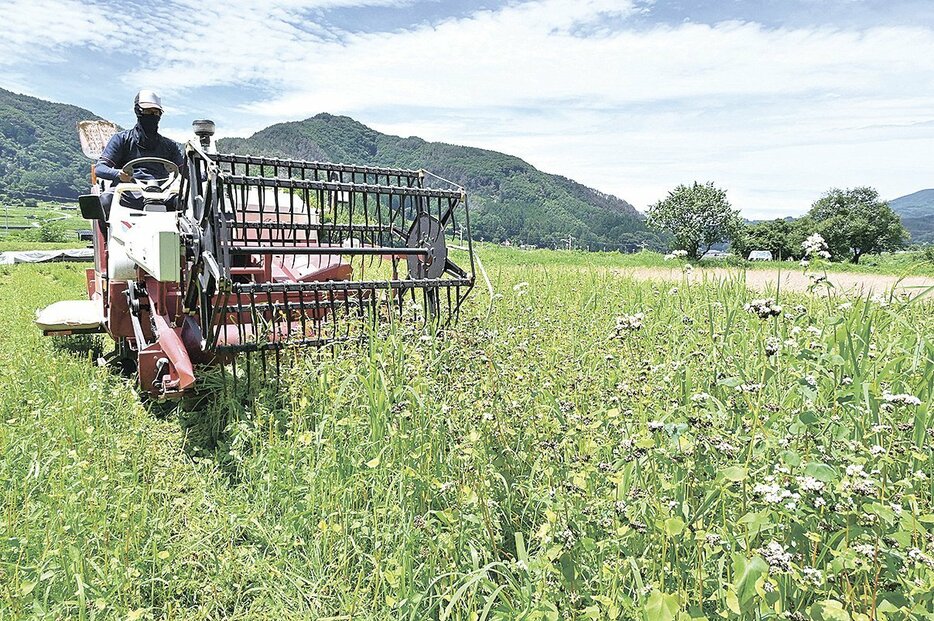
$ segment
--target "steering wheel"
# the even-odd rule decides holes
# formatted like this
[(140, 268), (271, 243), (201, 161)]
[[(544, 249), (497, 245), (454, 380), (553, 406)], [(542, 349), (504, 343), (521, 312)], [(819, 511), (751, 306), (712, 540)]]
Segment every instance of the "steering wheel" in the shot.
[[(130, 161), (122, 168), (122, 172), (132, 177), (136, 181), (148, 182), (155, 181), (160, 191), (164, 192), (177, 180), (180, 175), (179, 168), (175, 163), (165, 159), (156, 157), (141, 157)], [(163, 165), (169, 175), (167, 178), (156, 180), (136, 180), (134, 167), (144, 163)]]

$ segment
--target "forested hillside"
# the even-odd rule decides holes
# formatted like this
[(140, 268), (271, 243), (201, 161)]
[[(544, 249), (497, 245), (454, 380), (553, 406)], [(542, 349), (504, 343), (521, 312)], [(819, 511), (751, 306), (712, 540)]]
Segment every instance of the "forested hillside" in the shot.
[(76, 124), (80, 120), (101, 118), (86, 110), (70, 105), (50, 102), (0, 89), (0, 197), (8, 199), (76, 197), (89, 186), (90, 162), (82, 153), (76, 131)]
[(926, 189), (888, 201), (893, 210), (901, 216), (902, 222), (911, 235), (911, 243), (934, 244), (934, 189)]
[(467, 188), (471, 207), (473, 236), (479, 239), (549, 246), (565, 245), (570, 235), (575, 246), (597, 249), (634, 249), (644, 242), (655, 249), (661, 246), (658, 236), (647, 229), (640, 214), (626, 201), (599, 192), (564, 177), (544, 173), (519, 158), (487, 150), (426, 141), (415, 137), (404, 138), (383, 134), (347, 117), (320, 114), (304, 121), (276, 124), (247, 138), (222, 139), (218, 150), (249, 154), (409, 168), (423, 168)]

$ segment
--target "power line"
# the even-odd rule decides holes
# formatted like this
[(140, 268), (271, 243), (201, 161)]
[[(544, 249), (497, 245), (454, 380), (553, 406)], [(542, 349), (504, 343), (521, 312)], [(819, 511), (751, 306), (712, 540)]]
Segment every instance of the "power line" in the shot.
[(10, 194), (28, 195), (34, 197), (40, 198), (59, 199), (66, 201), (73, 202), (77, 201), (77, 197), (68, 197), (59, 195), (39, 193), (21, 190), (8, 190), (7, 192)]

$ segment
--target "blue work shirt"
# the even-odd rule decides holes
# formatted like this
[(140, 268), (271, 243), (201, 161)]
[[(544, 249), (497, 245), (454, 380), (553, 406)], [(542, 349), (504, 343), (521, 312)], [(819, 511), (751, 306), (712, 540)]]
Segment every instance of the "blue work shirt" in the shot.
[[(169, 138), (159, 135), (157, 144), (150, 148), (141, 145), (143, 135), (139, 126), (114, 134), (103, 151), (95, 167), (95, 174), (98, 178), (112, 181), (112, 186), (119, 183), (119, 176), (121, 169), (129, 162), (140, 157), (156, 157), (166, 159), (178, 165), (181, 172), (184, 162), (184, 156), (178, 145)], [(145, 164), (135, 169), (137, 179), (164, 179), (169, 176), (164, 166), (157, 164)]]

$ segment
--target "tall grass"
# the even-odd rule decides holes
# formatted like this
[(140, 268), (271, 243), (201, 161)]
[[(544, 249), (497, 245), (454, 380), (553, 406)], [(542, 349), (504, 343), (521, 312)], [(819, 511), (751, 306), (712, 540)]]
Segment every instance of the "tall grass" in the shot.
[(491, 307), (479, 288), (457, 326), (437, 338), (404, 323), (387, 327), (367, 344), (298, 358), (279, 380), (234, 390), (228, 374), (206, 373), (207, 396), (197, 409), (164, 414), (146, 408), (131, 384), (89, 363), (86, 355), (41, 337), (29, 322), (36, 306), (81, 292), (83, 274), (75, 265), (0, 267), (0, 490), (0, 618), (345, 619), (490, 619), (921, 618), (934, 608), (931, 406), (934, 383), (932, 303), (782, 295), (780, 316), (762, 321), (742, 307), (752, 298), (741, 277), (719, 284), (635, 282), (610, 271), (557, 263), (551, 253), (533, 253), (533, 263), (506, 253), (486, 262), (498, 294)]

